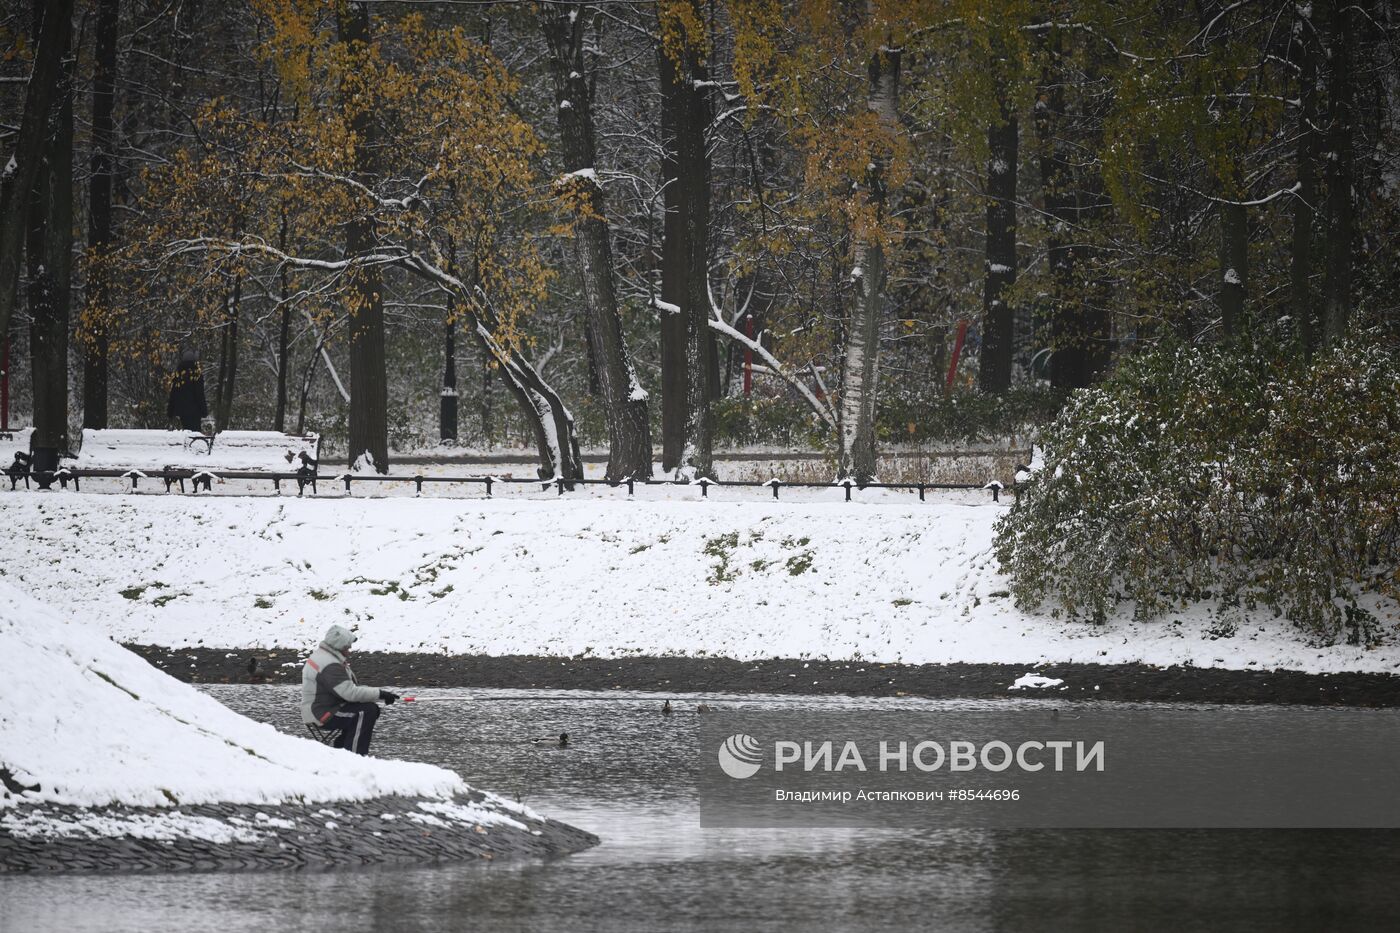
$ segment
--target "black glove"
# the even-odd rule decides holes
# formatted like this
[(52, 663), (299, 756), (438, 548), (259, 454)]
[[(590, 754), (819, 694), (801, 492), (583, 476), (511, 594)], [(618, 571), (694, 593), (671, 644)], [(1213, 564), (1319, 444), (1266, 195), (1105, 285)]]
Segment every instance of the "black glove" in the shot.
[(399, 695), (388, 690), (380, 689), (379, 692), (379, 699), (387, 704), (392, 704), (400, 698)]

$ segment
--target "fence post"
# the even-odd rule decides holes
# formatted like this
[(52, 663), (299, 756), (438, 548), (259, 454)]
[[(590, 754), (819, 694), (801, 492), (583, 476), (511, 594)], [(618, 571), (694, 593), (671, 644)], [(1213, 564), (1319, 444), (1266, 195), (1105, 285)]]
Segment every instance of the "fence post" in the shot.
[(564, 492), (564, 481), (561, 475), (555, 479), (555, 484), (557, 488), (559, 496), (562, 496)]
[(698, 482), (702, 490), (702, 498), (708, 498), (708, 488), (710, 484), (709, 480), (705, 478), (701, 478)]
[(629, 477), (626, 482), (628, 490), (629, 497), (632, 497), (634, 494), (634, 478)]
[(342, 477), (347, 495), (351, 494), (351, 475), (347, 473)]
[(486, 489), (487, 497), (492, 497), (492, 489), (493, 481), (492, 477), (488, 476), (485, 479), (485, 485)]

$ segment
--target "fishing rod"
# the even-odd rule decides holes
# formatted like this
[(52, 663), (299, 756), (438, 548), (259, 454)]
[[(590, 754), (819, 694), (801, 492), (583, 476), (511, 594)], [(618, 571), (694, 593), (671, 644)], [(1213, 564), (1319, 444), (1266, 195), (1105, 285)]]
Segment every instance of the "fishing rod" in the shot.
[(858, 696), (842, 694), (770, 694), (748, 695), (722, 694), (718, 695), (696, 694), (654, 694), (646, 697), (601, 695), (595, 696), (560, 695), (533, 695), (514, 696), (486, 696), (464, 695), (434, 696), (402, 696), (399, 702), (415, 704), (429, 702), (569, 702), (578, 703), (601, 702), (622, 702), (639, 703), (654, 702), (655, 698), (692, 696), (701, 706), (716, 700), (729, 704), (742, 704), (816, 703), (837, 701), (834, 705), (851, 705), (873, 700), (922, 700), (939, 698), (917, 697)]
[(547, 695), (495, 696), (452, 695), (427, 697), (411, 696), (401, 696), (400, 702), (414, 704), (428, 702), (514, 702), (561, 701), (580, 702), (648, 702), (652, 698), (620, 697), (601, 696), (595, 697), (561, 696)]

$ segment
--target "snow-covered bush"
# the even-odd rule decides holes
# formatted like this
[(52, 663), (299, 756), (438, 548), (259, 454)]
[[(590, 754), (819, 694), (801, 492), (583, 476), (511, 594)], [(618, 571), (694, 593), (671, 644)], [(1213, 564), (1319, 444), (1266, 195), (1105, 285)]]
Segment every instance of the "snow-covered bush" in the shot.
[(944, 392), (940, 381), (913, 384), (894, 384), (879, 399), (877, 414), (877, 430), (880, 441), (890, 443), (972, 443), (1025, 436), (1049, 423), (1056, 416), (1064, 402), (1064, 393), (1046, 388), (1032, 387), (1016, 388), (1004, 393), (987, 393), (967, 391)]
[(1349, 344), (1306, 365), (1292, 360), (1218, 349), (1172, 347), (1129, 360), (1104, 385), (1077, 393), (1042, 435), (1043, 465), (1021, 487), (1016, 504), (998, 525), (997, 555), (1019, 603), (1032, 608), (1049, 599), (1071, 615), (1101, 620), (1117, 602), (1128, 601), (1142, 619), (1187, 601), (1214, 598), (1226, 605), (1267, 605), (1324, 638), (1371, 639), (1377, 622), (1362, 594), (1396, 597), (1400, 568), (1400, 358), (1395, 348)]
[(804, 403), (783, 397), (738, 397), (718, 398), (712, 407), (716, 443), (728, 446), (770, 445), (798, 449), (820, 447), (824, 438), (822, 424), (810, 408)]

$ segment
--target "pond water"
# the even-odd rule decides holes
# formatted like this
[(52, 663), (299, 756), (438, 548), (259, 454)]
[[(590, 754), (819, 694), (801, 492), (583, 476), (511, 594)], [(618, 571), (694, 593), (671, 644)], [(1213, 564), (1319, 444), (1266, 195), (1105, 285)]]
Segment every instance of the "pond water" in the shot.
[[(473, 691), (474, 701), (395, 705), (381, 720), (376, 753), (435, 762), (460, 772), (469, 782), (523, 800), (539, 811), (597, 833), (604, 843), (585, 853), (553, 861), (290, 873), (0, 878), (0, 930), (4, 933), (159, 933), (184, 931), (513, 930), (623, 931), (910, 930), (1244, 931), (1395, 930), (1400, 922), (1400, 831), (1081, 831), (701, 830), (694, 784), (694, 702), (678, 702), (676, 716), (662, 717), (660, 696), (614, 693)], [(209, 691), (238, 711), (299, 732), (291, 687), (215, 687)], [(894, 708), (916, 701), (744, 697), (709, 700), (727, 707)], [(530, 741), (562, 732), (572, 737), (566, 750)], [(942, 707), (973, 708), (976, 703), (948, 702)], [(442, 698), (462, 691), (421, 691)]]

